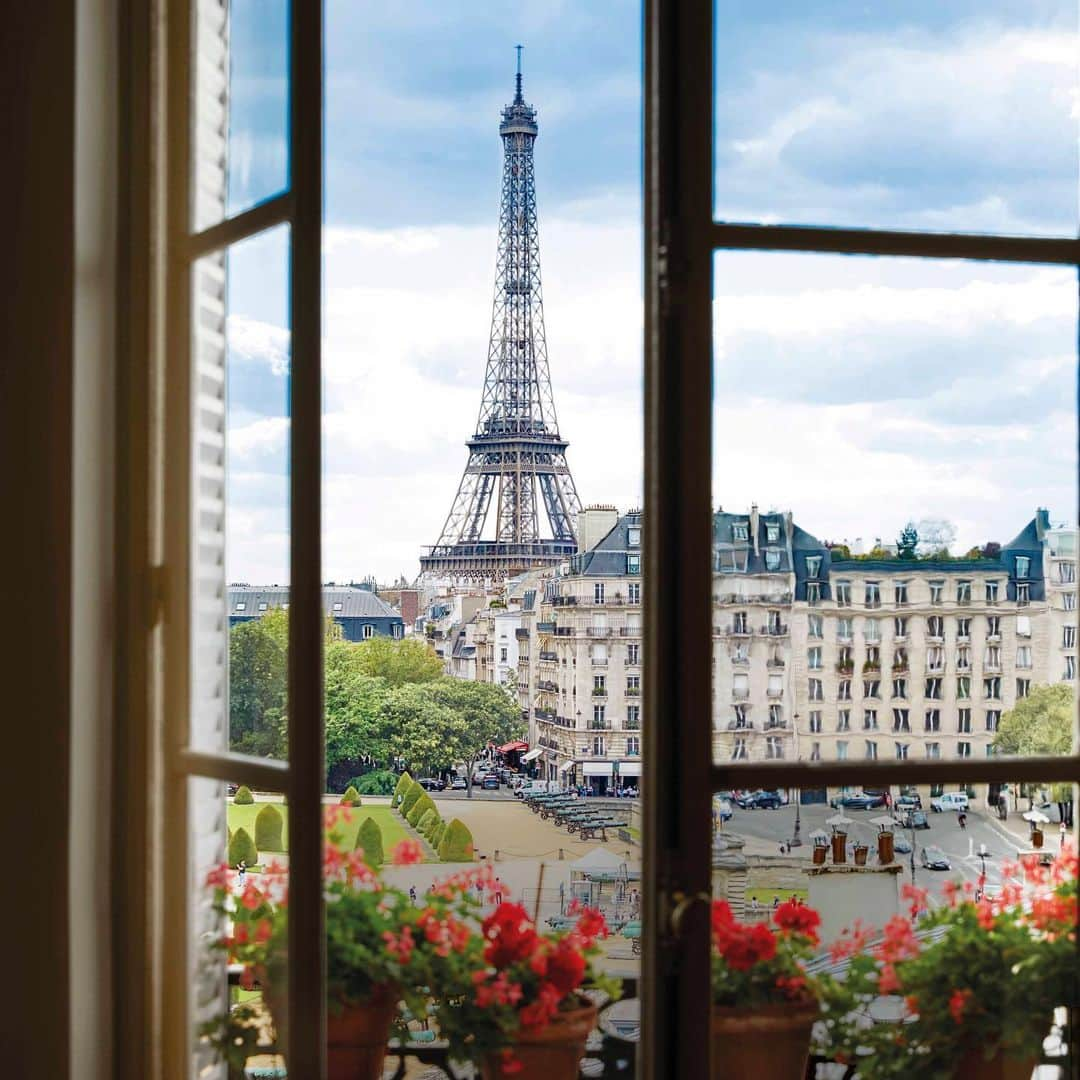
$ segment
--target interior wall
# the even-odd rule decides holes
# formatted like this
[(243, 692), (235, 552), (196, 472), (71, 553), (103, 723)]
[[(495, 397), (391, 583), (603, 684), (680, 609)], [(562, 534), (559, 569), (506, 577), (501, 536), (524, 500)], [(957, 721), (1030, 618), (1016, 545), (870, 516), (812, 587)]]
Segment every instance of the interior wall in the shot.
[(71, 751), (72, 420), (73, 390), (75, 0), (37, 0), (32, 4), (6, 4), (0, 46), (0, 138), (5, 160), (0, 175), (0, 202), (5, 214), (6, 257), (0, 261), (0, 465), (3, 478), (0, 500), (6, 519), (0, 533), (0, 565), (5, 571), (3, 672), (5, 727), (3, 779), (5, 883), (0, 892), (0, 917), (6, 930), (4, 955), (5, 1005), (0, 1011), (0, 1058), (5, 1076), (59, 1080), (69, 1075), (71, 1001), (68, 983), (70, 952), (67, 839), (70, 807)]

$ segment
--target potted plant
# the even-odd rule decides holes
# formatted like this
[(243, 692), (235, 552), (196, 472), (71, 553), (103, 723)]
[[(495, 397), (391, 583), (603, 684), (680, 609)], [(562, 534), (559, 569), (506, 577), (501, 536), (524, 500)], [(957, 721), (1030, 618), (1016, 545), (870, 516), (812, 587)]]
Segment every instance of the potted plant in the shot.
[[(358, 848), (345, 854), (340, 848), (341, 836), (332, 829), (324, 856), (327, 965), (327, 1075), (330, 1080), (378, 1080), (382, 1076), (386, 1045), (402, 1001), (414, 1014), (423, 1015), (429, 999), (428, 988), (439, 969), (449, 942), (464, 942), (469, 932), (462, 921), (462, 898), (455, 890), (431, 897), (425, 913), (416, 907), (404, 890), (386, 885)], [(243, 1075), (244, 1062), (257, 1041), (253, 1033), (272, 1021), (279, 1052), (287, 1047), (287, 877), (282, 867), (271, 865), (258, 885), (249, 878), (241, 891), (234, 886), (235, 875), (225, 865), (211, 872), (207, 880), (213, 906), (225, 931), (211, 943), (212, 951), (241, 966), (241, 988), (263, 992), (262, 1004), (246, 1003), (210, 1020), (200, 1031), (238, 1075)], [(392, 852), (393, 863), (400, 866), (423, 861), (422, 849), (416, 840), (402, 840)], [(345, 807), (327, 808), (332, 824), (351, 815)], [(441, 927), (437, 936), (428, 932), (433, 920)]]
[[(890, 919), (876, 945), (867, 948), (868, 934), (849, 935), (833, 946), (833, 960), (850, 954), (850, 965), (842, 984), (847, 1000), (830, 1032), (830, 1051), (838, 1061), (858, 1061), (859, 1076), (866, 1080), (919, 1076), (957, 1080), (1008, 1080), (1030, 1077), (1058, 1006), (1075, 1007), (1080, 1001), (1076, 963), (1077, 933), (1077, 856), (1068, 844), (1050, 865), (1041, 865), (1037, 856), (1026, 857), (1019, 866), (1005, 865), (1000, 893), (984, 897), (983, 883), (946, 884), (946, 903), (929, 911), (926, 891), (909, 885), (903, 888), (911, 910)], [(865, 1024), (872, 1002), (895, 1001), (898, 1023)]]
[(599, 912), (583, 908), (570, 930), (540, 932), (522, 905), (507, 901), (499, 904), (482, 922), (461, 952), (451, 959), (454, 975), (443, 980), (435, 1018), (441, 1034), (449, 1041), (452, 1058), (478, 1064), (483, 1080), (515, 1076), (520, 1080), (575, 1080), (587, 1038), (596, 1023), (597, 1007), (583, 991), (598, 989), (613, 999), (619, 995), (618, 984), (595, 973), (591, 962), (599, 952), (598, 940), (607, 934), (605, 919)]
[(781, 905), (772, 913), (773, 927), (761, 922), (739, 923), (725, 900), (712, 902), (712, 956), (711, 1075), (715, 1078), (800, 1078), (805, 1074), (813, 1024), (822, 1016), (822, 1003), (832, 982), (825, 976), (810, 976), (804, 968), (818, 942), (819, 913), (794, 898)]

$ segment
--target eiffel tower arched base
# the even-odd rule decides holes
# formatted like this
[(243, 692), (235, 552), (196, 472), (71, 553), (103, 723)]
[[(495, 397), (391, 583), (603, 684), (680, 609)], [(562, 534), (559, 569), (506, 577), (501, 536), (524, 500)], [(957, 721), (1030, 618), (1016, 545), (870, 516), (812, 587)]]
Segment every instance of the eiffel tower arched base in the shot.
[(446, 578), (468, 581), (501, 581), (529, 570), (550, 566), (555, 567), (569, 560), (577, 551), (576, 543), (549, 540), (522, 544), (502, 543), (497, 541), (441, 545), (431, 548), (420, 560), (422, 576), (432, 580)]

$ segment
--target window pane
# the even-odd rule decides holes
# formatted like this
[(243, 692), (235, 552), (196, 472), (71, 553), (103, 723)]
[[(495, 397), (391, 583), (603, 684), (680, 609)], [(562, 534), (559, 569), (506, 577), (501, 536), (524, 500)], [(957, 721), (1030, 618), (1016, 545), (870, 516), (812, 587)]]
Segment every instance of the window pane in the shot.
[[(995, 752), (1068, 752), (1075, 724), (1076, 306), (1074, 273), (1064, 270), (818, 256), (720, 254), (715, 262), (715, 449), (714, 703), (715, 761), (972, 758)], [(779, 568), (767, 562), (769, 527), (782, 530)]]
[(1077, 88), (1076, 6), (1062, 0), (895, 4), (866, 4), (835, 0), (820, 4), (747, 4), (737, 0), (716, 0), (716, 216), (722, 220), (962, 231), (1075, 235), (1077, 220), (1077, 140), (1073, 105)]
[[(968, 1053), (993, 1057), (1004, 1030), (1031, 1043), (1007, 1048), (1018, 1058), (1057, 1064), (1070, 1076), (1062, 1006), (1075, 1002), (1075, 960), (1072, 954), (1076, 887), (1074, 784), (951, 784), (937, 788), (915, 783), (853, 792), (808, 790), (785, 792), (779, 809), (749, 809), (746, 793), (718, 792), (714, 798), (713, 929), (714, 1054), (743, 1075), (803, 1075), (804, 1061), (785, 1062), (776, 1055), (789, 1051), (815, 1058), (809, 1076), (842, 1075), (843, 1063), (860, 1059), (860, 1076), (915, 1075), (932, 1063), (936, 1075), (963, 1075), (955, 1066)], [(810, 1014), (796, 1042), (736, 1039), (739, 1018), (731, 1010), (765, 1010), (772, 1022), (801, 1010)], [(828, 1018), (830, 1026), (819, 1025), (811, 1036), (811, 1021)]]
[(287, 810), (281, 793), (252, 792), (245, 786), (202, 779), (189, 780), (189, 845), (194, 905), (192, 911), (193, 984), (189, 1012), (192, 1023), (194, 1059), (198, 1075), (213, 1075), (208, 1066), (229, 1063), (228, 1075), (245, 1075), (244, 1068), (267, 1070), (259, 1075), (283, 1075), (284, 1057), (279, 1026), (287, 1001), (285, 960), (287, 877)]
[[(288, 318), (289, 230), (283, 226), (199, 261), (194, 269), (196, 376), (198, 381), (197, 588), (201, 638), (197, 645), (195, 684), (198, 714), (191, 730), (195, 746), (282, 758), (286, 756), (289, 525), (288, 521), (290, 340)], [(228, 702), (227, 729), (223, 707)]]
[(192, 215), (194, 230), (201, 230), (283, 191), (289, 184), (288, 145), (289, 76), (288, 71), (288, 0), (202, 0), (198, 3), (193, 96), (195, 153)]

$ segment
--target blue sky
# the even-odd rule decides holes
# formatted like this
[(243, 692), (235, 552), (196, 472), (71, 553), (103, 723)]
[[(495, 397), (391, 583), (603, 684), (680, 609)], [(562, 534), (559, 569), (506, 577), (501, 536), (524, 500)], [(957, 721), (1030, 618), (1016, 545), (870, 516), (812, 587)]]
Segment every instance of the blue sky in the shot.
[[(640, 10), (634, 2), (413, 5), (398, 10), (339, 2), (328, 3), (327, 127), (325, 576), (415, 575), (419, 548), (436, 539), (456, 488), (478, 407), (489, 325), (501, 156), (497, 116), (513, 91), (514, 43), (524, 43), (525, 96), (540, 110), (536, 163), (549, 352), (560, 424), (582, 499), (634, 506), (641, 498)], [(717, 503), (792, 508), (806, 528), (824, 537), (892, 536), (908, 517), (950, 516), (965, 542), (1012, 536), (1041, 504), (1057, 518), (1075, 518), (1076, 279), (1059, 270), (778, 255), (723, 255), (716, 262), (717, 448), (713, 465)], [(716, 214), (729, 219), (1069, 234), (1077, 225), (1075, 6), (1039, 2), (845, 3), (804, 4), (718, 1)], [(230, 262), (230, 578), (251, 581), (284, 581), (287, 406), (286, 250), (281, 232), (235, 250)], [(233, 4), (232, 205), (238, 209), (279, 189), (285, 178), (284, 22), (280, 4), (239, 0)]]

